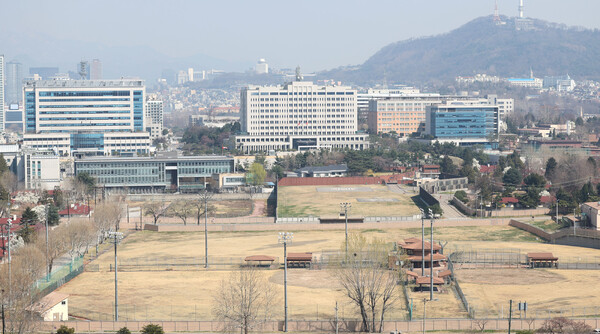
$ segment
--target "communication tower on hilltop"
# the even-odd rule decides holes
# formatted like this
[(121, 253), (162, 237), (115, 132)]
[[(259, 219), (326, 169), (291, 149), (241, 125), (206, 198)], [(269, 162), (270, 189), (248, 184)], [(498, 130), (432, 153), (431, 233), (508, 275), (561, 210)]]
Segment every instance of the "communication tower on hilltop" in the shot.
[(519, 18), (524, 18), (524, 0), (520, 0), (519, 9)]
[(498, 0), (495, 0), (495, 8), (494, 13), (493, 20), (496, 25), (503, 25), (507, 23), (505, 22), (503, 22), (500, 17), (499, 15), (498, 6)]

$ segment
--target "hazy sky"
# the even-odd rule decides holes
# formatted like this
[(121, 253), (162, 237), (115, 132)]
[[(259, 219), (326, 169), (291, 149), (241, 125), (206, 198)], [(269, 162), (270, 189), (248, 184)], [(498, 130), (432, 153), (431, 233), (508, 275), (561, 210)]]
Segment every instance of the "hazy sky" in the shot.
[[(494, 5), (493, 0), (311, 0), (255, 0), (215, 0), (211, 1), (193, 0), (104, 0), (100, 1), (82, 0), (4, 0), (1, 6), (0, 32), (18, 38), (23, 35), (38, 38), (49, 36), (60, 39), (99, 44), (108, 48), (116, 48), (128, 45), (147, 46), (171, 57), (188, 57), (200, 53), (237, 63), (252, 64), (259, 58), (265, 58), (274, 67), (292, 67), (300, 63), (306, 70), (313, 71), (345, 65), (361, 63), (382, 47), (398, 40), (447, 32), (475, 18), (492, 14)], [(590, 28), (600, 28), (600, 21), (596, 18), (600, 10), (600, 0), (525, 0), (525, 12), (527, 16), (570, 25), (578, 25)], [(512, 16), (517, 14), (518, 0), (498, 0), (501, 14)], [(0, 53), (11, 54), (11, 50), (4, 50), (0, 43)]]

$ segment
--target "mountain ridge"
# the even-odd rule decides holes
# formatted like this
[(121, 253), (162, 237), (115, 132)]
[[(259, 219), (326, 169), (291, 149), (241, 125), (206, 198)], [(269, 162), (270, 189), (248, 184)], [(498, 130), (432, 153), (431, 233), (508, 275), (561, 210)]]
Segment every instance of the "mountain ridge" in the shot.
[(361, 65), (334, 69), (320, 73), (320, 77), (328, 77), (357, 84), (371, 84), (386, 81), (400, 83), (406, 83), (452, 79), (458, 76), (467, 76), (480, 73), (505, 77), (528, 77), (531, 68), (537, 76), (569, 74), (579, 79), (600, 79), (600, 64), (595, 61), (596, 55), (600, 53), (600, 33), (597, 29), (592, 30), (552, 23), (532, 18), (534, 30), (515, 30), (515, 18), (502, 17), (506, 25), (496, 25), (490, 16), (475, 19), (449, 32), (433, 36), (408, 39), (388, 44), (374, 54)]

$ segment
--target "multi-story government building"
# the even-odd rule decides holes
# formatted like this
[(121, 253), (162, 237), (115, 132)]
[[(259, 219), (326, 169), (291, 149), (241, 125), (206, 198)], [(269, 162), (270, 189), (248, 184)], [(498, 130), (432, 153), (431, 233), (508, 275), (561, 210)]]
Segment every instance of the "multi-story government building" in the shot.
[(81, 159), (76, 159), (74, 164), (75, 174), (86, 173), (95, 178), (98, 185), (109, 191), (140, 193), (147, 193), (171, 191), (194, 192), (202, 189), (220, 174), (234, 172), (234, 158), (223, 156), (188, 156), (166, 155), (153, 157), (85, 157)]
[(240, 107), (242, 134), (235, 137), (236, 148), (246, 153), (273, 150), (301, 150), (317, 148), (336, 149), (363, 149), (369, 146), (367, 134), (357, 132), (357, 91), (348, 87), (336, 86), (322, 86), (316, 85), (311, 82), (301, 81), (301, 75), (298, 81), (292, 82), (282, 86), (249, 86), (242, 89)]
[(145, 127), (145, 88), (142, 80), (40, 80), (24, 82), (24, 146), (40, 148), (55, 148), (63, 155), (125, 155), (148, 154), (150, 149), (150, 136)]
[(426, 129), (426, 133), (441, 143), (446, 142), (453, 142), (460, 145), (465, 145), (484, 144), (493, 142), (498, 135), (499, 129), (499, 110), (498, 106), (486, 104), (460, 102), (454, 101), (429, 107), (427, 112)]

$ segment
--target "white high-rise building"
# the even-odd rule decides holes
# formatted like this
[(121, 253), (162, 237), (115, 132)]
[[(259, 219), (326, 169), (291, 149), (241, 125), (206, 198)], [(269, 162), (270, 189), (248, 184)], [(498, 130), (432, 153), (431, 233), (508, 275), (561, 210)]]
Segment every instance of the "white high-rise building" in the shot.
[(195, 73), (193, 68), (188, 68), (187, 71), (188, 75), (188, 79), (190, 82), (194, 82), (194, 73)]
[(250, 86), (242, 89), (240, 106), (241, 124), (243, 135), (236, 136), (236, 147), (246, 152), (295, 149), (299, 150), (315, 148), (352, 149), (363, 149), (369, 146), (366, 134), (357, 132), (357, 91), (348, 87), (338, 86), (322, 86), (316, 85), (311, 82), (296, 81), (282, 86)]
[(264, 58), (260, 58), (255, 68), (255, 72), (258, 74), (268, 74), (269, 70), (268, 64)]
[(98, 59), (93, 59), (93, 60), (90, 66), (90, 80), (102, 80), (102, 64), (100, 60)]
[(163, 101), (157, 100), (148, 100), (146, 103), (146, 113), (147, 123), (146, 121), (147, 130), (150, 134), (151, 138), (157, 138), (162, 136), (163, 124), (163, 117), (164, 105)]
[(4, 131), (5, 128), (4, 115), (5, 108), (4, 93), (5, 88), (4, 87), (5, 80), (4, 75), (4, 55), (0, 55), (0, 131)]

